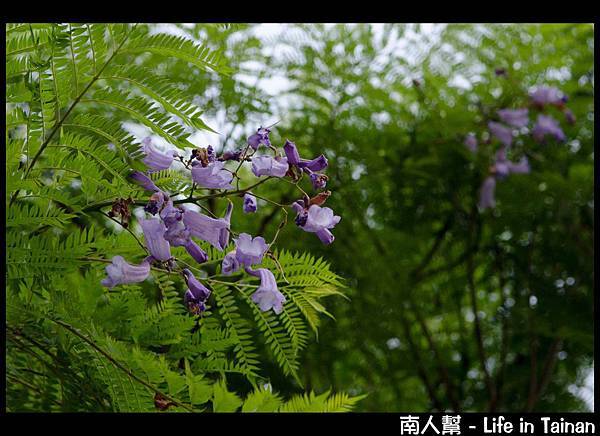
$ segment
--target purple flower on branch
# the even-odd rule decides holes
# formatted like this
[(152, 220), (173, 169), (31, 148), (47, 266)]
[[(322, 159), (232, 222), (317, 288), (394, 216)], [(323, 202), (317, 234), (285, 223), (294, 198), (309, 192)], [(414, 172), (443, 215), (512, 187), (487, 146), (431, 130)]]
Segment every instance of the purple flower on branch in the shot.
[(203, 312), (206, 308), (205, 304), (210, 295), (211, 291), (207, 288), (193, 275), (189, 269), (184, 269), (183, 271), (188, 287), (184, 295), (184, 302), (189, 311), (195, 314)]
[(502, 144), (508, 147), (511, 145), (513, 137), (512, 129), (501, 124), (496, 122), (489, 122), (488, 127), (492, 135), (496, 137)]
[(237, 259), (237, 255), (236, 250), (232, 250), (223, 258), (222, 265), (222, 274), (229, 275), (239, 270), (241, 266)]
[(255, 213), (257, 210), (257, 200), (255, 196), (250, 193), (246, 193), (244, 196), (243, 203), (243, 209), (244, 213)]
[(274, 158), (270, 156), (259, 156), (252, 159), (252, 172), (258, 177), (265, 175), (267, 176), (280, 177), (284, 177), (288, 171), (289, 167), (286, 157), (276, 157)]
[(528, 113), (528, 108), (522, 109), (502, 109), (497, 111), (498, 115), (503, 122), (511, 126), (519, 128), (524, 127), (528, 124), (529, 120)]
[(232, 173), (224, 169), (225, 162), (220, 161), (216, 161), (209, 164), (205, 167), (198, 165), (194, 166), (191, 171), (193, 181), (203, 187), (213, 189), (230, 189), (234, 187), (231, 184), (233, 177)]
[(165, 224), (158, 219), (141, 219), (139, 221), (142, 228), (148, 249), (150, 253), (155, 259), (163, 262), (169, 260), (171, 257), (169, 242), (164, 237), (166, 230)]
[(474, 134), (471, 133), (466, 136), (464, 143), (465, 146), (473, 153), (477, 152), (478, 144), (476, 137)]
[(228, 207), (228, 213), (225, 218), (218, 219), (209, 217), (203, 214), (190, 210), (185, 210), (183, 217), (183, 222), (191, 235), (208, 242), (216, 248), (221, 251), (227, 246), (228, 240), (230, 221), (229, 223), (230, 212)]
[(558, 89), (554, 87), (542, 86), (536, 88), (530, 92), (530, 97), (533, 104), (539, 107), (542, 107), (546, 105), (551, 105), (560, 106), (564, 104), (567, 100), (563, 93)]
[(271, 145), (269, 137), (270, 129), (266, 128), (260, 127), (255, 134), (251, 135), (247, 140), (249, 145), (256, 151), (260, 145), (264, 145), (270, 147)]
[(111, 264), (106, 267), (105, 270), (108, 276), (100, 282), (102, 285), (111, 289), (116, 286), (122, 284), (128, 284), (142, 282), (149, 276), (150, 270), (150, 265), (149, 258), (147, 258), (139, 265), (132, 265), (126, 262), (122, 256), (114, 256)]
[(254, 238), (250, 235), (246, 233), (241, 233), (235, 241), (236, 245), (236, 258), (240, 265), (249, 267), (250, 266), (261, 263), (264, 255), (268, 248), (264, 238), (260, 236)]
[(273, 309), (275, 314), (280, 314), (283, 310), (283, 305), (286, 301), (285, 297), (278, 289), (276, 280), (272, 272), (267, 269), (261, 268), (254, 270), (248, 267), (244, 270), (249, 274), (260, 278), (261, 283), (257, 291), (253, 293), (251, 297), (253, 302), (257, 304), (260, 310), (264, 312)]
[(143, 162), (149, 167), (149, 171), (157, 171), (164, 170), (170, 167), (173, 161), (175, 152), (168, 152), (164, 153), (159, 150), (152, 142), (151, 138), (147, 136), (142, 142), (142, 149), (145, 155)]
[(299, 153), (296, 146), (292, 141), (286, 140), (283, 148), (285, 153), (287, 157), (288, 164), (292, 166), (296, 166), (301, 169), (307, 168), (311, 171), (316, 172), (320, 171), (324, 169), (328, 166), (328, 162), (326, 158), (323, 154), (319, 155), (318, 157), (311, 160), (304, 159), (300, 157)]
[(139, 171), (135, 171), (130, 175), (131, 179), (132, 179), (146, 190), (151, 191), (161, 191), (154, 183), (150, 178), (143, 173)]
[(315, 204), (311, 205), (307, 210), (300, 202), (295, 202), (292, 206), (297, 213), (296, 224), (307, 232), (315, 233), (319, 238), (323, 244), (328, 245), (334, 241), (335, 237), (329, 230), (335, 227), (341, 219), (341, 217), (334, 214), (332, 209), (328, 207), (322, 207)]
[(539, 114), (536, 123), (532, 130), (532, 135), (535, 141), (539, 143), (544, 142), (546, 136), (548, 135), (553, 136), (556, 140), (560, 142), (564, 141), (566, 137), (564, 133), (555, 119), (550, 116)]

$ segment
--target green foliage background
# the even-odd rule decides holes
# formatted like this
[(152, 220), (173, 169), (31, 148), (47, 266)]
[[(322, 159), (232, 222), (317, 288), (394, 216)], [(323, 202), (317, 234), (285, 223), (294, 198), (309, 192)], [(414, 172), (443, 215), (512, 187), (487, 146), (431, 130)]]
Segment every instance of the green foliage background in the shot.
[[(593, 208), (594, 110), (593, 27), (589, 25), (434, 25), (355, 25), (288, 25), (281, 34), (259, 38), (253, 25), (172, 25), (195, 44), (174, 37), (154, 36), (154, 26), (110, 26), (110, 36), (97, 25), (19, 25), (7, 27), (7, 101), (32, 104), (28, 115), (19, 103), (7, 111), (8, 404), (11, 410), (154, 410), (153, 388), (196, 410), (342, 410), (381, 411), (461, 410), (466, 411), (586, 411), (586, 404), (572, 392), (593, 362)], [(123, 231), (114, 237), (108, 222), (88, 210), (116, 196), (141, 198), (141, 192), (125, 179), (128, 171), (140, 165), (134, 153), (139, 143), (123, 123), (133, 121), (177, 147), (206, 146), (198, 129), (218, 129), (217, 150), (239, 148), (256, 127), (279, 121), (270, 138), (278, 147), (289, 137), (307, 158), (323, 153), (329, 158), (329, 206), (343, 219), (334, 230), (336, 241), (327, 247), (289, 222), (277, 237), (284, 271), (299, 262), (308, 278), (296, 296), (315, 295), (309, 304), (294, 303), (291, 318), (304, 326), (293, 336), (294, 321), (282, 326), (279, 350), (264, 335), (271, 320), (261, 320), (244, 293), (231, 286), (214, 286), (216, 314), (207, 318), (198, 336), (184, 335), (194, 320), (181, 312), (182, 283), (156, 273), (154, 282), (109, 295), (99, 286), (103, 265), (80, 261), (81, 257), (140, 256), (136, 241)], [(526, 104), (529, 87), (543, 84), (556, 86), (569, 95), (568, 105), (578, 118), (574, 127), (561, 122), (568, 142), (537, 145), (528, 139), (517, 145), (530, 157), (531, 175), (513, 176), (498, 184), (495, 210), (477, 211), (478, 190), (492, 160), (495, 144), (483, 145), (475, 157), (462, 145), (466, 132), (482, 132), (497, 109)], [(242, 216), (238, 203), (232, 221), (240, 230), (272, 237), (282, 220), (279, 207), (261, 203), (260, 215)], [(26, 153), (28, 164), (89, 80), (97, 78), (49, 143), (43, 157), (24, 178), (20, 156)], [(299, 195), (290, 183), (266, 183), (261, 194), (288, 204)], [(176, 191), (186, 186), (176, 173), (166, 172), (157, 183)], [(318, 299), (335, 292), (343, 282), (348, 299), (328, 298), (326, 309)], [(37, 200), (9, 200), (16, 191), (38, 195)], [(278, 76), (290, 84), (284, 91), (269, 86)], [(100, 66), (124, 42), (107, 69)], [(330, 387), (347, 392), (327, 399)], [(108, 142), (120, 145), (118, 155), (105, 147)], [(29, 141), (16, 133), (26, 124)], [(507, 77), (495, 75), (495, 68), (506, 68)], [(278, 396), (261, 386), (269, 380)], [(324, 257), (332, 273), (316, 260)]]

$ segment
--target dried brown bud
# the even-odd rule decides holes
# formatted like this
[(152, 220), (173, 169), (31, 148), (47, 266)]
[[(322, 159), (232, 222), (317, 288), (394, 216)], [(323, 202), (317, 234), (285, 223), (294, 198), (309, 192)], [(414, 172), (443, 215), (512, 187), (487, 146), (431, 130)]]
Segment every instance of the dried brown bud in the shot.
[(155, 407), (159, 409), (160, 410), (166, 410), (171, 406), (175, 405), (175, 404), (167, 399), (161, 394), (157, 391), (154, 397), (154, 401)]
[(331, 191), (327, 190), (320, 193), (315, 196), (309, 200), (309, 205), (316, 205), (320, 206), (324, 204), (331, 195)]

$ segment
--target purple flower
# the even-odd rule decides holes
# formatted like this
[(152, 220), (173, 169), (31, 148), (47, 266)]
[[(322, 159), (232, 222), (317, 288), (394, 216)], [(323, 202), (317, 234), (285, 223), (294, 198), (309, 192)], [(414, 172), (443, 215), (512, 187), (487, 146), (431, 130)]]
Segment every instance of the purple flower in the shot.
[(476, 137), (474, 134), (471, 133), (467, 135), (465, 139), (464, 144), (470, 151), (474, 153), (477, 152), (478, 144)]
[(285, 153), (287, 157), (288, 164), (295, 166), (302, 169), (307, 168), (315, 173), (324, 169), (328, 166), (328, 162), (325, 156), (321, 154), (318, 157), (311, 160), (303, 159), (300, 156), (296, 146), (292, 141), (286, 140), (283, 148)]
[(169, 242), (164, 237), (166, 230), (165, 224), (158, 219), (141, 219), (139, 221), (143, 231), (147, 246), (152, 256), (159, 261), (168, 261), (171, 257)]
[(257, 211), (257, 202), (256, 197), (249, 193), (244, 194), (243, 205), (243, 209), (244, 213), (253, 213)]
[(116, 286), (122, 284), (128, 284), (142, 282), (149, 276), (150, 268), (149, 258), (147, 258), (139, 265), (132, 265), (126, 262), (122, 256), (114, 256), (112, 259), (112, 263), (105, 268), (108, 277), (101, 281), (102, 285), (111, 289)]
[(184, 302), (190, 312), (197, 314), (201, 313), (206, 309), (205, 304), (210, 295), (211, 291), (199, 282), (189, 269), (184, 269), (183, 272), (189, 289), (184, 293)]
[(528, 108), (522, 109), (513, 109), (515, 110), (507, 109), (497, 110), (498, 115), (503, 122), (511, 126), (519, 128), (524, 127), (528, 124), (529, 120), (528, 115)]
[[(305, 224), (298, 224), (298, 220), (296, 222), (304, 231), (314, 233), (318, 236), (322, 243), (327, 245), (332, 243), (335, 239), (333, 234), (328, 229), (334, 228), (341, 219), (341, 217), (334, 214), (332, 208), (318, 206), (313, 204), (308, 209), (306, 213), (306, 218), (302, 220)], [(302, 205), (293, 206), (297, 212)], [(299, 215), (302, 215), (302, 211)]]
[(532, 130), (532, 135), (535, 140), (539, 143), (544, 141), (546, 135), (550, 135), (554, 137), (557, 141), (561, 142), (565, 140), (566, 136), (560, 127), (557, 121), (550, 116), (539, 114), (536, 123)]
[(272, 309), (275, 314), (280, 314), (283, 310), (283, 305), (286, 301), (285, 297), (278, 289), (276, 280), (272, 272), (267, 269), (261, 268), (254, 270), (248, 267), (244, 270), (249, 274), (260, 278), (261, 283), (257, 291), (252, 294), (251, 298), (258, 306), (261, 311), (265, 312)]
[(284, 177), (289, 169), (288, 163), (286, 157), (275, 157), (275, 158), (268, 156), (260, 156), (252, 158), (252, 172), (258, 177), (263, 175), (277, 177)]
[(232, 250), (223, 258), (222, 265), (222, 274), (229, 275), (239, 270), (241, 266), (237, 259), (237, 255), (236, 250)]
[(183, 222), (191, 235), (208, 242), (216, 248), (222, 251), (227, 245), (220, 245), (224, 238), (221, 234), (225, 231), (229, 233), (228, 229), (230, 224), (228, 219), (215, 219), (191, 210), (185, 210), (183, 217)]
[(173, 161), (174, 157), (174, 152), (170, 152), (164, 153), (154, 146), (150, 137), (146, 137), (142, 142), (142, 149), (145, 155), (143, 162), (149, 167), (150, 171), (158, 171), (166, 169), (170, 167)]
[(488, 176), (484, 181), (481, 188), (480, 193), (479, 207), (483, 209), (495, 207), (495, 195), (496, 179), (492, 176)]
[(561, 91), (554, 87), (542, 86), (536, 88), (530, 92), (530, 97), (534, 105), (541, 107), (548, 104), (551, 105), (561, 106), (566, 100), (566, 98)]
[(193, 181), (203, 187), (213, 189), (230, 189), (234, 186), (230, 185), (233, 178), (232, 173), (224, 169), (225, 162), (215, 161), (204, 167), (197, 165), (192, 168), (191, 172)]
[(491, 170), (492, 174), (498, 179), (502, 179), (506, 178), (509, 174), (516, 173), (524, 174), (530, 172), (530, 169), (527, 157), (522, 157), (518, 164), (508, 160), (506, 156), (506, 151), (503, 147), (498, 150), (496, 154), (495, 162)]
[(190, 238), (185, 244), (184, 246), (186, 250), (195, 261), (200, 264), (206, 262), (208, 259), (207, 253)]
[(251, 135), (248, 139), (248, 143), (254, 150), (258, 149), (260, 145), (264, 145), (270, 147), (271, 145), (269, 137), (270, 129), (260, 127), (255, 134)]
[(219, 159), (219, 160), (224, 161), (230, 160), (239, 161), (241, 156), (242, 152), (241, 150), (236, 150), (234, 151), (227, 151), (223, 153)]
[(224, 249), (229, 245), (230, 231), (230, 224), (233, 207), (233, 203), (229, 202), (223, 220), (226, 222), (227, 226), (226, 228), (220, 230), (219, 235), (219, 242), (220, 246)]
[(323, 174), (311, 172), (309, 176), (313, 187), (316, 190), (325, 188), (327, 183), (328, 178), (329, 177)]
[(501, 124), (496, 122), (489, 122), (488, 127), (492, 135), (496, 137), (502, 144), (508, 147), (511, 145), (513, 136), (512, 133), (512, 129)]
[(137, 183), (142, 186), (145, 190), (152, 191), (160, 191), (160, 190), (154, 183), (150, 178), (143, 173), (139, 171), (135, 171), (129, 176)]
[(250, 266), (261, 263), (264, 255), (268, 248), (268, 246), (263, 237), (259, 236), (254, 238), (250, 235), (246, 233), (241, 233), (235, 241), (236, 245), (236, 258), (240, 265), (249, 267)]

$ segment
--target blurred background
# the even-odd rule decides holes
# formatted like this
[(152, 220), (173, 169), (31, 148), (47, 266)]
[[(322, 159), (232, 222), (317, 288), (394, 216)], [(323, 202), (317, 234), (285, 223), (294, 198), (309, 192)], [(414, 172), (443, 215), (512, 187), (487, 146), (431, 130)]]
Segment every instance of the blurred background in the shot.
[[(329, 388), (369, 396), (358, 404), (358, 411), (582, 411), (593, 410), (593, 346), (594, 112), (593, 25), (460, 25), (422, 24), (294, 25), (288, 24), (232, 25), (227, 28), (195, 24), (149, 25), (149, 32), (165, 31), (194, 38), (222, 51), (235, 72), (226, 77), (191, 69), (186, 63), (156, 58), (156, 68), (194, 96), (196, 104), (205, 109), (204, 119), (217, 133), (195, 132), (189, 140), (200, 148), (210, 144), (219, 151), (238, 149), (258, 127), (276, 123), (270, 142), (281, 147), (287, 137), (295, 142), (304, 158), (327, 155), (330, 197), (326, 204), (342, 217), (331, 246), (322, 246), (318, 239), (289, 223), (278, 237), (279, 248), (308, 251), (327, 259), (337, 273), (346, 278), (348, 300), (329, 301), (330, 318), (321, 324), (318, 337), (304, 353), (301, 370), (306, 388), (321, 392)], [(495, 209), (478, 210), (479, 191), (498, 145), (485, 131), (498, 109), (526, 107), (530, 88), (541, 85), (555, 86), (569, 96), (567, 104), (577, 118), (574, 125), (567, 124), (560, 113), (555, 114), (568, 139), (563, 143), (536, 144), (525, 134), (515, 144), (529, 159), (532, 173), (512, 176), (497, 184)], [(260, 214), (233, 217), (238, 229), (271, 238), (282, 219), (277, 208), (259, 200)], [(263, 184), (261, 195), (289, 204), (298, 198), (291, 184)], [(272, 384), (285, 395), (301, 391), (274, 366), (269, 369)], [(465, 136), (472, 131), (481, 141), (478, 154), (471, 153), (464, 145)], [(136, 135), (148, 135), (138, 126), (129, 126)]]

